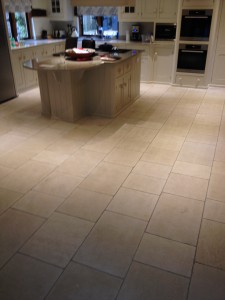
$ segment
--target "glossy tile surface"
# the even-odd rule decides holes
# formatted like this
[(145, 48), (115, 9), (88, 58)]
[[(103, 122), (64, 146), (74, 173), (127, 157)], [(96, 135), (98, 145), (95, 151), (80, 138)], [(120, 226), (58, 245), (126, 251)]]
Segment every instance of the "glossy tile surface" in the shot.
[(47, 300), (59, 299), (96, 300), (169, 300), (225, 300), (224, 282), (225, 278), (225, 146), (225, 88), (196, 89), (154, 84), (141, 84), (141, 97), (112, 120), (96, 116), (83, 118), (74, 123), (68, 123), (42, 116), (39, 90), (35, 89), (22, 93), (17, 99), (0, 104), (0, 294), (2, 299)]

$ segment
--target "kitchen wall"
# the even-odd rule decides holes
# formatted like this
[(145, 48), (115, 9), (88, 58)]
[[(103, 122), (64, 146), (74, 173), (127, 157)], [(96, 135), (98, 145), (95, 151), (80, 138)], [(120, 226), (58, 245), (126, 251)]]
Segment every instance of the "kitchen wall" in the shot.
[[(32, 18), (33, 22), (32, 23), (34, 35), (34, 38), (37, 39), (41, 38), (41, 34), (42, 30), (47, 30), (48, 35), (51, 35), (53, 30), (53, 27), (50, 21), (49, 17), (45, 16), (47, 17), (34, 17)], [(43, 9), (47, 10), (48, 8), (48, 2), (45, 0), (32, 0), (32, 7), (36, 9)]]

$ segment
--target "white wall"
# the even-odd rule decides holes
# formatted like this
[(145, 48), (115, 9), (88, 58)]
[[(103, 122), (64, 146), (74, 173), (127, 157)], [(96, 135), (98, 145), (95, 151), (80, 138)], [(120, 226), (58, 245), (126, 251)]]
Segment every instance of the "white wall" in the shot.
[[(49, 19), (49, 17), (33, 17), (32, 20), (33, 32), (35, 32), (35, 34), (34, 38), (37, 39), (41, 38), (41, 34), (42, 30), (47, 30), (48, 35), (51, 35), (53, 30), (52, 24), (51, 23)], [(32, 7), (36, 9), (43, 9), (47, 10), (48, 8), (48, 1), (46, 0), (32, 0)]]

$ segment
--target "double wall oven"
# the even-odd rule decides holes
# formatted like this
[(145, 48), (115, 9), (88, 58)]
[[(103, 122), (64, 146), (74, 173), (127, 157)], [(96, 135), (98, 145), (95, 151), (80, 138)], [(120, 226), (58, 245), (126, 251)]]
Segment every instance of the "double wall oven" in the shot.
[(181, 28), (180, 33), (180, 40), (178, 56), (177, 71), (204, 73), (206, 64), (209, 36), (210, 38), (210, 32), (212, 17), (212, 10), (188, 10), (184, 9), (182, 12)]

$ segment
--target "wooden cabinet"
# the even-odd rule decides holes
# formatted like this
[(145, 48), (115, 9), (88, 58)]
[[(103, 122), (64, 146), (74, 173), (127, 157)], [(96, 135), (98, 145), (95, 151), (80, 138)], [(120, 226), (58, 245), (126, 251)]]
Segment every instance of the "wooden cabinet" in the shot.
[(212, 8), (214, 5), (214, 0), (183, 0), (183, 7), (186, 8)]
[(181, 73), (177, 73), (176, 78), (176, 83), (177, 85), (182, 87), (183, 86), (187, 87), (204, 88), (205, 86), (205, 78), (204, 74), (193, 74)]
[(73, 19), (74, 13), (74, 9), (72, 5), (71, 4), (71, 0), (48, 0), (49, 10), (49, 16), (50, 20), (67, 21), (72, 21)]
[(213, 67), (212, 78), (212, 83), (216, 85), (220, 85), (225, 86), (225, 71), (224, 73), (225, 67), (225, 36), (224, 32), (225, 24), (225, 2), (223, 2), (222, 5), (220, 18), (219, 25), (219, 29), (216, 47), (214, 63)]
[(174, 55), (174, 45), (167, 45), (169, 46), (163, 45), (155, 45), (153, 53), (153, 81), (161, 83), (171, 83), (172, 77), (172, 70)]
[(178, 4), (178, 0), (136, 0), (136, 4), (135, 7), (123, 7), (120, 9), (119, 20), (122, 21), (133, 21), (152, 22), (154, 21), (159, 22), (176, 22), (177, 16)]

